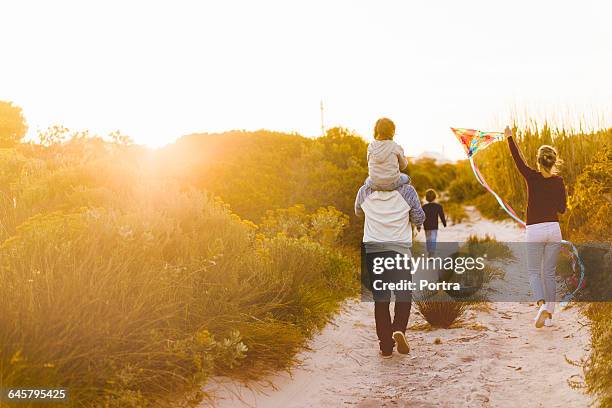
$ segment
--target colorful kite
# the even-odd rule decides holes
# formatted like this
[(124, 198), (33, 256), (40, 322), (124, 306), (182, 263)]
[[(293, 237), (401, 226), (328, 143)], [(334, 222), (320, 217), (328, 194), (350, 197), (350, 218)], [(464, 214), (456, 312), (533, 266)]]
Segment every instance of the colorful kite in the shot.
[(490, 144), (499, 140), (503, 140), (504, 134), (500, 132), (483, 132), (473, 129), (455, 128), (451, 128), (461, 143), (469, 158), (471, 157), (479, 151), (485, 148)]
[(494, 196), (500, 205), (521, 227), (525, 228), (525, 222), (521, 220), (511, 206), (504, 201), (486, 182), (475, 164), (473, 157), (478, 151), (482, 150), (494, 142), (503, 140), (505, 135), (501, 132), (482, 132), (474, 129), (454, 128), (450, 128), (454, 133), (464, 148), (468, 157), (470, 164), (478, 182)]
[[(458, 128), (451, 128), (451, 129), (463, 147), (468, 157), (472, 169), (476, 178), (480, 184), (494, 196), (504, 211), (510, 215), (521, 227), (525, 228), (526, 224), (516, 213), (509, 204), (504, 201), (486, 182), (477, 167), (474, 160), (474, 155), (479, 151), (484, 149), (492, 143), (503, 140), (504, 136), (504, 132), (484, 132), (472, 129)], [(577, 285), (573, 292), (565, 296), (561, 301), (562, 306), (571, 300), (578, 290), (584, 286), (584, 277), (585, 273), (583, 263), (579, 256), (577, 249), (571, 242), (562, 239), (561, 243), (567, 246), (572, 262), (572, 268), (575, 274), (577, 266), (580, 271), (580, 277)]]

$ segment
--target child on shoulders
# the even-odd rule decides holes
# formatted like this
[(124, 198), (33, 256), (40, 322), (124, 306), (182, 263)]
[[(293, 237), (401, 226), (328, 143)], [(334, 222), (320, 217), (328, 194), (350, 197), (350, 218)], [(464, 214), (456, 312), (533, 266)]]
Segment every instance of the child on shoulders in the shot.
[(410, 177), (400, 172), (407, 167), (408, 162), (404, 154), (402, 147), (393, 141), (395, 133), (395, 124), (389, 118), (381, 118), (376, 123), (374, 131), (374, 141), (369, 144), (367, 153), (368, 169), (369, 176), (366, 180), (365, 184), (373, 190), (382, 191), (391, 191), (400, 187), (401, 185), (410, 183)]

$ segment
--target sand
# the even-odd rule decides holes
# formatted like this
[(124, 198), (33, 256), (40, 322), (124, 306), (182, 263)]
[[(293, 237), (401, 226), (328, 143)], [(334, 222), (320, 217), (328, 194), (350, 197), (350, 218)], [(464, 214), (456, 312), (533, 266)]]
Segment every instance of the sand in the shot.
[[(298, 355), (299, 363), (288, 373), (279, 373), (259, 384), (243, 385), (217, 377), (207, 385), (205, 390), (215, 395), (214, 405), (220, 407), (284, 407), (565, 407), (587, 407), (592, 400), (580, 390), (570, 387), (569, 382), (581, 380), (582, 369), (567, 362), (585, 358), (589, 352), (589, 333), (586, 320), (574, 306), (555, 313), (555, 327), (536, 329), (533, 325), (535, 306), (531, 303), (490, 303), (490, 310), (469, 310), (461, 328), (422, 330), (423, 319), (413, 307), (407, 335), (412, 350), (409, 355), (394, 354), (393, 358), (384, 360), (379, 357), (373, 315), (373, 304), (349, 300), (338, 315), (310, 342), (309, 349)], [(484, 219), (472, 208), (468, 208), (471, 221), (439, 230), (439, 240), (446, 241), (464, 240), (470, 234), (492, 234), (500, 241), (522, 241), (524, 231), (509, 222), (494, 222)], [(511, 271), (521, 279), (527, 279), (521, 271)]]

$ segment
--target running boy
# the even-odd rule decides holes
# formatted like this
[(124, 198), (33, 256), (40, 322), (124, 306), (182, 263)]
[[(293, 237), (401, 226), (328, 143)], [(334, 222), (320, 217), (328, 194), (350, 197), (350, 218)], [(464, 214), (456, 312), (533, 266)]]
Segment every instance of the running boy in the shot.
[(425, 194), (426, 204), (422, 206), (426, 216), (426, 219), (423, 225), (425, 230), (427, 251), (430, 256), (433, 255), (436, 249), (438, 226), (438, 219), (440, 219), (445, 228), (446, 226), (446, 221), (443, 208), (440, 204), (434, 202), (437, 196), (436, 192), (432, 189), (428, 189)]

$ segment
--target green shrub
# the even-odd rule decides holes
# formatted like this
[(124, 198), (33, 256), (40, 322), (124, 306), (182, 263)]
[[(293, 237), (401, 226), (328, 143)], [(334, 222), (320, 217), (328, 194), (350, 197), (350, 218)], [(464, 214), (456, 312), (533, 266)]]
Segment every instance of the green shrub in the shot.
[(269, 211), (262, 221), (259, 230), (266, 236), (271, 237), (281, 234), (289, 237), (296, 238), (308, 237), (315, 241), (327, 246), (332, 246), (339, 243), (341, 237), (348, 224), (349, 217), (332, 207), (323, 208), (319, 208), (313, 214), (308, 213), (303, 205), (296, 205), (286, 209), (278, 209), (273, 211)]
[(168, 406), (175, 400), (195, 391), (212, 373), (252, 378), (274, 369), (286, 367), (314, 329), (321, 326), (337, 307), (340, 300), (352, 293), (353, 265), (336, 251), (307, 237), (293, 238), (280, 235), (272, 238), (256, 238), (255, 227), (231, 214), (224, 205), (196, 192), (169, 191), (167, 186), (149, 186), (143, 200), (126, 198), (122, 209), (82, 209), (34, 216), (19, 226), (15, 234), (1, 243), (0, 252), (0, 379), (5, 386), (63, 386), (71, 389), (71, 406), (79, 406), (102, 402), (111, 407), (141, 406), (153, 404)]
[(463, 204), (458, 203), (450, 201), (446, 201), (441, 203), (443, 206), (444, 212), (448, 223), (457, 224), (461, 223), (469, 218), (466, 212)]
[(612, 313), (612, 302), (598, 302), (587, 305), (585, 312), (591, 323), (591, 354), (585, 365), (585, 378), (588, 392), (596, 397), (600, 407), (612, 407), (612, 325), (610, 324)]
[(423, 194), (427, 189), (432, 188), (439, 192), (442, 192), (447, 190), (451, 182), (456, 176), (456, 166), (451, 164), (444, 164), (438, 165), (432, 158), (422, 158), (409, 164), (408, 168), (406, 170), (412, 179), (411, 183), (417, 191)]
[(499, 242), (493, 237), (487, 234), (483, 238), (476, 235), (470, 235), (460, 249), (460, 252), (467, 254), (472, 257), (481, 257), (486, 255), (488, 261), (497, 260), (506, 260), (515, 259), (512, 251), (504, 242)]
[(464, 302), (457, 302), (450, 300), (428, 300), (430, 299), (415, 302), (418, 310), (432, 327), (441, 328), (448, 328), (461, 317), (468, 307), (468, 303)]
[(569, 201), (569, 215), (566, 228), (573, 238), (582, 241), (608, 241), (612, 228), (612, 145), (604, 148), (593, 158), (592, 163), (586, 167), (578, 177)]
[(480, 212), (483, 217), (493, 220), (500, 221), (505, 220), (509, 220), (513, 222), (509, 217), (507, 213), (503, 210), (498, 202), (495, 197), (483, 188), (484, 193), (478, 196), (471, 201)]
[(464, 205), (469, 203), (469, 202), (483, 193), (484, 189), (477, 181), (467, 161), (464, 161), (457, 163), (457, 176), (450, 184), (448, 190), (449, 200), (455, 203)]

